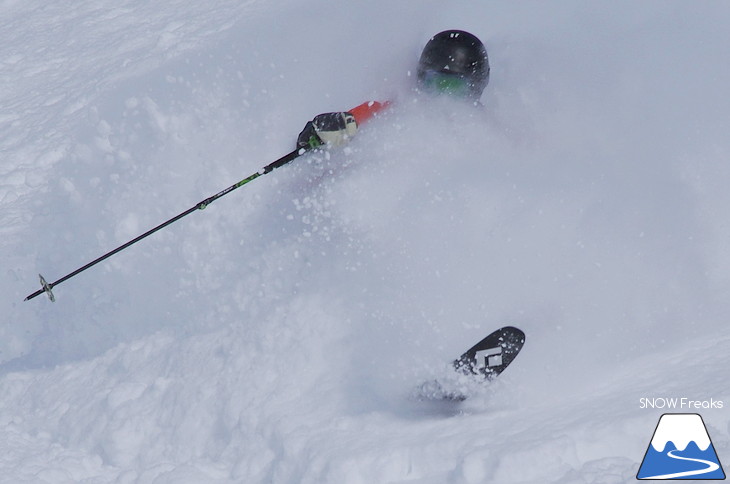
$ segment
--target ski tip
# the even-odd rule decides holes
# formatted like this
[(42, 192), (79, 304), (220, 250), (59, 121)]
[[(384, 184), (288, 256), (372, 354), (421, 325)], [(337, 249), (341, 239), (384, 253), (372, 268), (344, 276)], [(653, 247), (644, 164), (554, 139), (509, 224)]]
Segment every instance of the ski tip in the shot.
[(525, 332), (520, 329), (516, 327), (512, 326), (505, 326), (498, 330), (504, 335), (512, 335), (513, 337), (517, 337), (522, 339), (523, 344), (526, 339)]

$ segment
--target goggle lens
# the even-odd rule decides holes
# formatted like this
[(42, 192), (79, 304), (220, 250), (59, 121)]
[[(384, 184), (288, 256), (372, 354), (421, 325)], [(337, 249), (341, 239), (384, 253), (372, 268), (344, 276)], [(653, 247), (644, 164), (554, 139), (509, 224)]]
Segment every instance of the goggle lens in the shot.
[(471, 95), (471, 86), (469, 80), (458, 74), (434, 71), (427, 71), (423, 77), (422, 83), (426, 90), (441, 93), (463, 97)]

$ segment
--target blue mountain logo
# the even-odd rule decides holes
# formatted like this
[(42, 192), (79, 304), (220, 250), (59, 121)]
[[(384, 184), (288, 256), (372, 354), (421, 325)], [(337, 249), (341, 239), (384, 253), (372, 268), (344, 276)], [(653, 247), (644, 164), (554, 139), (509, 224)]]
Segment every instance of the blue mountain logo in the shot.
[(663, 414), (660, 419), (651, 441), (648, 447), (637, 476), (638, 480), (667, 480), (672, 479), (681, 480), (685, 479), (706, 480), (724, 480), (726, 476), (718, 458), (701, 416), (697, 414)]

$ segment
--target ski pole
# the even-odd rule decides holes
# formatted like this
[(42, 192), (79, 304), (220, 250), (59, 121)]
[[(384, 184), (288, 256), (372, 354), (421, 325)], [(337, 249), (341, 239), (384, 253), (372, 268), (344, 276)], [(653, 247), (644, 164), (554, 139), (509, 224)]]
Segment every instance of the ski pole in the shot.
[(203, 210), (214, 201), (255, 179), (272, 171), (292, 161), (304, 153), (304, 149), (299, 148), (267, 165), (255, 173), (210, 197), (206, 198), (189, 209), (177, 215), (133, 239), (66, 275), (54, 282), (49, 283), (39, 274), (41, 285), (40, 289), (26, 297), (25, 301), (32, 299), (45, 292), (49, 297), (51, 301), (55, 301), (55, 297), (52, 291), (54, 287), (97, 264), (167, 226), (197, 210)]

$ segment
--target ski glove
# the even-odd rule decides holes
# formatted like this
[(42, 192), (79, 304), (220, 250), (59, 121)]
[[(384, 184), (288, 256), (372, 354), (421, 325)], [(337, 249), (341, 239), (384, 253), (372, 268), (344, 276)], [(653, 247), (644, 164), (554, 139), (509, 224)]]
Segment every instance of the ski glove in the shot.
[(323, 145), (334, 146), (339, 146), (347, 143), (357, 130), (357, 123), (354, 116), (349, 112), (333, 112), (316, 115), (313, 120), (308, 122), (305, 127), (299, 135), (297, 141), (297, 147), (306, 150), (315, 149)]

